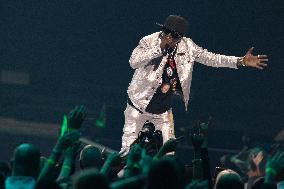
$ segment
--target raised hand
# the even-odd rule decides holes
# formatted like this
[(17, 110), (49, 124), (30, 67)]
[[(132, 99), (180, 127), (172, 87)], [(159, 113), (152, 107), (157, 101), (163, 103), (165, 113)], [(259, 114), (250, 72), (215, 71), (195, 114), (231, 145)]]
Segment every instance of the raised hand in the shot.
[(140, 161), (141, 157), (142, 149), (140, 145), (139, 144), (135, 144), (131, 149), (128, 155), (127, 160), (127, 164), (131, 164), (138, 163)]
[(284, 168), (284, 152), (277, 151), (273, 156), (269, 158), (266, 164), (266, 168), (265, 172), (266, 172), (265, 178), (265, 182), (268, 183), (272, 183), (274, 182), (276, 177), (282, 168)]
[(260, 166), (259, 165), (262, 161), (264, 157), (263, 151), (261, 151), (252, 159), (253, 161), (256, 166)]
[(155, 157), (159, 158), (168, 153), (175, 151), (176, 149), (177, 144), (181, 141), (180, 140), (184, 138), (182, 135), (181, 137), (175, 138), (177, 139), (172, 138), (165, 142), (164, 144), (159, 151)]
[(111, 171), (112, 167), (119, 165), (121, 162), (121, 158), (119, 153), (118, 152), (114, 152), (110, 154), (107, 158), (105, 162), (100, 171), (102, 174), (107, 175), (109, 175), (107, 174)]
[(151, 164), (152, 160), (152, 157), (148, 155), (147, 154), (146, 149), (142, 149), (141, 158), (139, 162), (139, 164), (142, 169), (142, 173), (147, 174), (150, 169)]
[(68, 124), (68, 128), (72, 130), (73, 129), (79, 129), (81, 126), (86, 116), (86, 108), (82, 105), (78, 106), (77, 106), (72, 110), (71, 110), (67, 117), (68, 121), (67, 120)]
[(284, 167), (284, 152), (282, 152), (278, 151), (277, 153), (270, 158), (268, 160), (266, 166), (266, 170), (268, 169), (272, 169), (277, 173), (279, 173), (280, 170), (282, 170), (280, 169)]
[(201, 147), (205, 139), (205, 136), (202, 134), (194, 134), (192, 135), (191, 136), (191, 142), (195, 150), (199, 150)]
[(106, 162), (110, 164), (110, 166), (115, 166), (121, 163), (121, 159), (122, 160), (119, 153), (118, 152), (114, 152), (110, 154), (107, 158)]
[(263, 70), (262, 69), (267, 66), (266, 61), (267, 63), (268, 59), (267, 55), (260, 55), (254, 56), (252, 53), (252, 52), (254, 48), (255, 47), (251, 47), (247, 52), (244, 57), (243, 60), (243, 64), (246, 66), (252, 67)]

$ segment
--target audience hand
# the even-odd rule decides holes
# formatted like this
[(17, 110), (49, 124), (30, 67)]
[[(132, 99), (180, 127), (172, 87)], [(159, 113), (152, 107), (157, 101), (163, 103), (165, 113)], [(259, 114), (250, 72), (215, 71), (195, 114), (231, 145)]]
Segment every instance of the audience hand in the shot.
[(142, 148), (141, 147), (139, 144), (137, 144), (133, 146), (128, 155), (127, 162), (127, 164), (131, 164), (138, 163), (140, 161), (141, 157)]
[(284, 153), (279, 151), (273, 155), (273, 156), (269, 158), (266, 164), (266, 169), (265, 182), (268, 183), (272, 183), (274, 182), (276, 177), (282, 168), (284, 168)]
[(68, 119), (68, 128), (72, 130), (73, 129), (79, 129), (81, 126), (86, 116), (86, 108), (82, 105), (78, 106), (77, 106), (72, 110), (71, 110), (67, 117)]
[(168, 153), (173, 152), (177, 149), (176, 148), (177, 144), (181, 141), (180, 140), (184, 138), (182, 135), (181, 137), (175, 138), (177, 139), (172, 138), (165, 142), (164, 144), (159, 151), (155, 157), (158, 158), (159, 158)]
[(194, 150), (200, 150), (203, 143), (205, 139), (204, 135), (200, 134), (195, 134), (191, 135), (191, 142), (194, 148)]

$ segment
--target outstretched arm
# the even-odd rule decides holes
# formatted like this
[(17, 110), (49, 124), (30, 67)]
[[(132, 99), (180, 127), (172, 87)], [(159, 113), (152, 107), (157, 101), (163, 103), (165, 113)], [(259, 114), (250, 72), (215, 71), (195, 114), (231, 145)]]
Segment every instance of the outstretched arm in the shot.
[(205, 65), (215, 67), (223, 67), (236, 68), (239, 66), (246, 66), (255, 68), (260, 69), (262, 69), (268, 65), (264, 63), (268, 61), (267, 55), (260, 55), (254, 56), (252, 53), (253, 47), (248, 50), (244, 57), (227, 56), (225, 55), (217, 54), (210, 52), (209, 53), (207, 49), (204, 49), (200, 47), (191, 41), (190, 41), (192, 44), (194, 48), (193, 53), (195, 60), (196, 61)]
[(226, 67), (233, 68), (237, 69), (237, 64), (239, 58), (240, 60), (240, 57), (230, 56), (223, 55), (210, 52), (206, 49), (204, 49), (193, 42), (192, 41), (188, 41), (191, 43), (189, 44), (193, 46), (193, 56), (195, 59), (195, 61), (208, 66), (215, 67)]

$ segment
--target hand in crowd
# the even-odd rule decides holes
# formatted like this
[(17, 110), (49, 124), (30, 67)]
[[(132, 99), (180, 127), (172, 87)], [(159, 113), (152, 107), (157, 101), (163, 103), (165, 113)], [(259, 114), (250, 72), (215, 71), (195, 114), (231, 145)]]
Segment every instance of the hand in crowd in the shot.
[(172, 138), (165, 142), (164, 144), (156, 155), (156, 156), (154, 157), (159, 158), (168, 153), (173, 152), (177, 149), (176, 148), (177, 144), (181, 141), (180, 140), (184, 138), (182, 135), (181, 137), (175, 138), (177, 139)]
[(266, 164), (265, 174), (265, 182), (267, 183), (271, 183), (275, 182), (275, 178), (284, 167), (284, 152), (277, 151), (272, 157), (268, 158), (268, 160)]
[(143, 149), (141, 155), (141, 160), (140, 158), (139, 164), (142, 169), (142, 173), (146, 175), (149, 172), (150, 166), (152, 162), (153, 158), (151, 156), (147, 155), (147, 150), (145, 149)]
[(73, 145), (67, 148), (64, 152), (64, 158), (63, 165), (62, 165), (60, 173), (57, 179), (57, 182), (60, 183), (65, 183), (71, 175), (72, 172), (74, 171), (75, 165), (76, 156), (78, 152), (79, 146), (80, 148), (80, 144), (78, 141), (77, 143), (73, 143)]
[(210, 125), (211, 125), (212, 118), (210, 115), (207, 122), (203, 122), (197, 121), (197, 122), (193, 129), (194, 130), (193, 133), (190, 138), (191, 139), (190, 141), (194, 148), (194, 149), (199, 150), (201, 148), (207, 148), (208, 146), (208, 130)]
[(133, 146), (130, 151), (127, 158), (127, 164), (134, 164), (139, 162), (141, 158), (141, 154), (142, 150), (141, 146), (138, 144), (137, 144)]
[(76, 106), (73, 110), (71, 110), (67, 117), (68, 119), (68, 128), (72, 130), (73, 129), (79, 129), (81, 126), (86, 116), (86, 110), (85, 106), (81, 105), (80, 106)]
[(136, 144), (131, 148), (126, 161), (126, 166), (124, 168), (124, 178), (128, 178), (134, 176), (135, 176), (141, 173), (141, 168), (139, 162), (141, 159), (142, 149), (140, 145), (138, 144)]
[(211, 124), (213, 118), (211, 117), (213, 116), (209, 116), (208, 119), (208, 121), (206, 123), (204, 122), (199, 123), (200, 128), (200, 132), (206, 137), (208, 136), (208, 131), (209, 127)]
[(100, 171), (102, 174), (107, 175), (111, 169), (111, 168), (116, 166), (120, 164), (121, 162), (121, 158), (119, 153), (118, 152), (114, 152), (109, 155), (108, 156), (105, 162)]
[(252, 160), (254, 164), (258, 167), (262, 161), (264, 157), (263, 151), (260, 151), (255, 157), (254, 156)]
[(195, 151), (196, 150), (200, 150), (205, 138), (204, 135), (203, 135), (199, 133), (200, 134), (195, 134), (191, 135), (191, 143), (193, 146)]

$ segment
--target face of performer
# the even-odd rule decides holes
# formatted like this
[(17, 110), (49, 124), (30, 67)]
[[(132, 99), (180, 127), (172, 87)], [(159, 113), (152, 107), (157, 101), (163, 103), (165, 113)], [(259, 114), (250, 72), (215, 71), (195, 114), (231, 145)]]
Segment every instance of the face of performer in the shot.
[(169, 45), (173, 48), (179, 41), (180, 43), (181, 37), (182, 39), (182, 34), (179, 33), (166, 28), (164, 28), (162, 29), (162, 33), (161, 40), (162, 40), (161, 44), (161, 48), (167, 44)]

